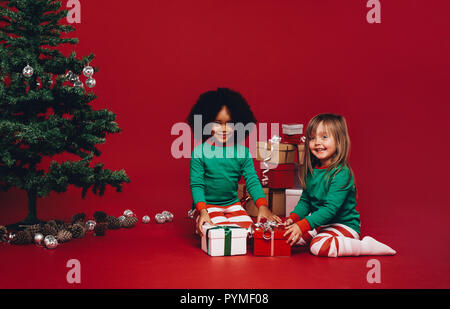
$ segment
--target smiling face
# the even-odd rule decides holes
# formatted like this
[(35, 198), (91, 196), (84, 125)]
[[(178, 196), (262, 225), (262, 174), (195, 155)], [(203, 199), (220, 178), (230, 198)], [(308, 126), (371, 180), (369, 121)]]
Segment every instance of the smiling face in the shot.
[(232, 125), (230, 123), (232, 119), (229, 111), (227, 107), (223, 106), (217, 115), (213, 124), (212, 131), (212, 133), (215, 139), (219, 142), (225, 144), (233, 135), (234, 130), (233, 129)]
[(322, 121), (318, 126), (316, 132), (310, 137), (309, 146), (311, 152), (320, 162), (322, 167), (330, 165), (332, 161), (333, 156), (336, 152), (336, 143), (334, 138), (327, 128), (323, 125)]

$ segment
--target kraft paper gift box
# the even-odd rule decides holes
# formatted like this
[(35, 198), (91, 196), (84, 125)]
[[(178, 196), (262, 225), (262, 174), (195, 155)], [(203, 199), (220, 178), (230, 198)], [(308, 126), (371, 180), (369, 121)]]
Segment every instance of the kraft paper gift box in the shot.
[(292, 124), (282, 124), (282, 134), (287, 135), (299, 135), (303, 133), (303, 124), (294, 124), (290, 123)]
[(201, 249), (211, 256), (221, 256), (244, 255), (247, 253), (247, 242), (248, 230), (240, 227), (220, 225), (212, 226), (206, 223), (203, 227), (203, 235), (201, 241)]
[(284, 227), (275, 227), (270, 230), (266, 230), (263, 228), (257, 227), (254, 229), (253, 238), (254, 239), (253, 246), (253, 251), (255, 256), (291, 256), (291, 246), (285, 242), (289, 237), (284, 237), (285, 229)]
[(282, 217), (286, 216), (285, 209), (285, 189), (270, 189), (269, 193), (270, 197), (269, 203), (272, 213), (278, 216)]
[(303, 191), (302, 189), (286, 189), (285, 192), (285, 198), (286, 202), (285, 207), (285, 216), (288, 217), (293, 210), (294, 210), (296, 205), (297, 205)]
[[(241, 202), (241, 204), (244, 208), (249, 216), (255, 217), (258, 215), (258, 211), (259, 211), (257, 207), (246, 189), (246, 185), (244, 184), (238, 184), (238, 198)], [(269, 203), (269, 188), (263, 188), (264, 193), (266, 197), (267, 202)]]
[(298, 146), (297, 144), (298, 161), (299, 164), (302, 165), (304, 164), (305, 145), (303, 144), (299, 144)]
[[(281, 164), (294, 163), (296, 158), (297, 153), (297, 149), (296, 145), (280, 143), (262, 142), (257, 142), (257, 156), (256, 160), (261, 161), (265, 161), (270, 155), (270, 159), (266, 162)], [(272, 151), (271, 146), (274, 146)]]

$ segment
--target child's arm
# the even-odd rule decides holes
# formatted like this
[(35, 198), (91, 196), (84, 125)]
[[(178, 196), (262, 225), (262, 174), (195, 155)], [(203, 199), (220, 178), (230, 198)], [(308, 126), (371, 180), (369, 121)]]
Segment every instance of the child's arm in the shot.
[(194, 156), (193, 154), (190, 161), (190, 185), (192, 196), (196, 209), (199, 211), (206, 208), (205, 188), (204, 175), (204, 167), (202, 162), (200, 158)]
[(353, 185), (353, 181), (347, 182), (349, 176), (350, 170), (342, 170), (334, 176), (331, 180), (329, 189), (326, 200), (324, 202), (323, 207), (321, 207), (310, 215), (304, 218), (296, 223), (300, 228), (303, 233), (310, 230), (323, 225), (329, 224), (340, 208), (344, 203)]
[(307, 189), (304, 189), (301, 196), (299, 201), (292, 212), (290, 214), (286, 222), (287, 225), (297, 222), (306, 217), (310, 212), (310, 198)]

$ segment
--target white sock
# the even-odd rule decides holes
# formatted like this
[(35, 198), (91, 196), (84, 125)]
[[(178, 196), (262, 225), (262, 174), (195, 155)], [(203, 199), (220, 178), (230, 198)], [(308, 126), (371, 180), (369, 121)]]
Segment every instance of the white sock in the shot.
[[(362, 240), (345, 237), (338, 237), (334, 238), (339, 242), (338, 252), (335, 250), (329, 250), (328, 256), (332, 257), (341, 256), (350, 256), (373, 255), (395, 255), (396, 251), (391, 248), (383, 243), (379, 242), (372, 237), (366, 236)], [(315, 246), (316, 256), (321, 247)]]
[(390, 247), (380, 242), (369, 236), (365, 236), (361, 241), (361, 248), (360, 255), (395, 255), (397, 252)]

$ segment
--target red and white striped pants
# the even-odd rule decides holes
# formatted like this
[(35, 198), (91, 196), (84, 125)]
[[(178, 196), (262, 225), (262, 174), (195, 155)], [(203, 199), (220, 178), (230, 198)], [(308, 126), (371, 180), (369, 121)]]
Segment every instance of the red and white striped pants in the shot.
[(336, 223), (319, 227), (304, 234), (296, 244), (299, 245), (309, 245), (310, 251), (313, 255), (320, 256), (332, 257), (353, 255), (355, 244), (355, 240), (360, 240), (360, 237), (358, 233), (346, 225)]
[[(250, 228), (253, 222), (249, 215), (246, 213), (245, 209), (241, 206), (240, 201), (236, 203), (231, 205), (222, 206), (207, 204), (206, 207), (207, 210), (212, 222), (218, 225), (233, 225), (248, 229)], [(195, 221), (198, 222), (198, 216)]]

